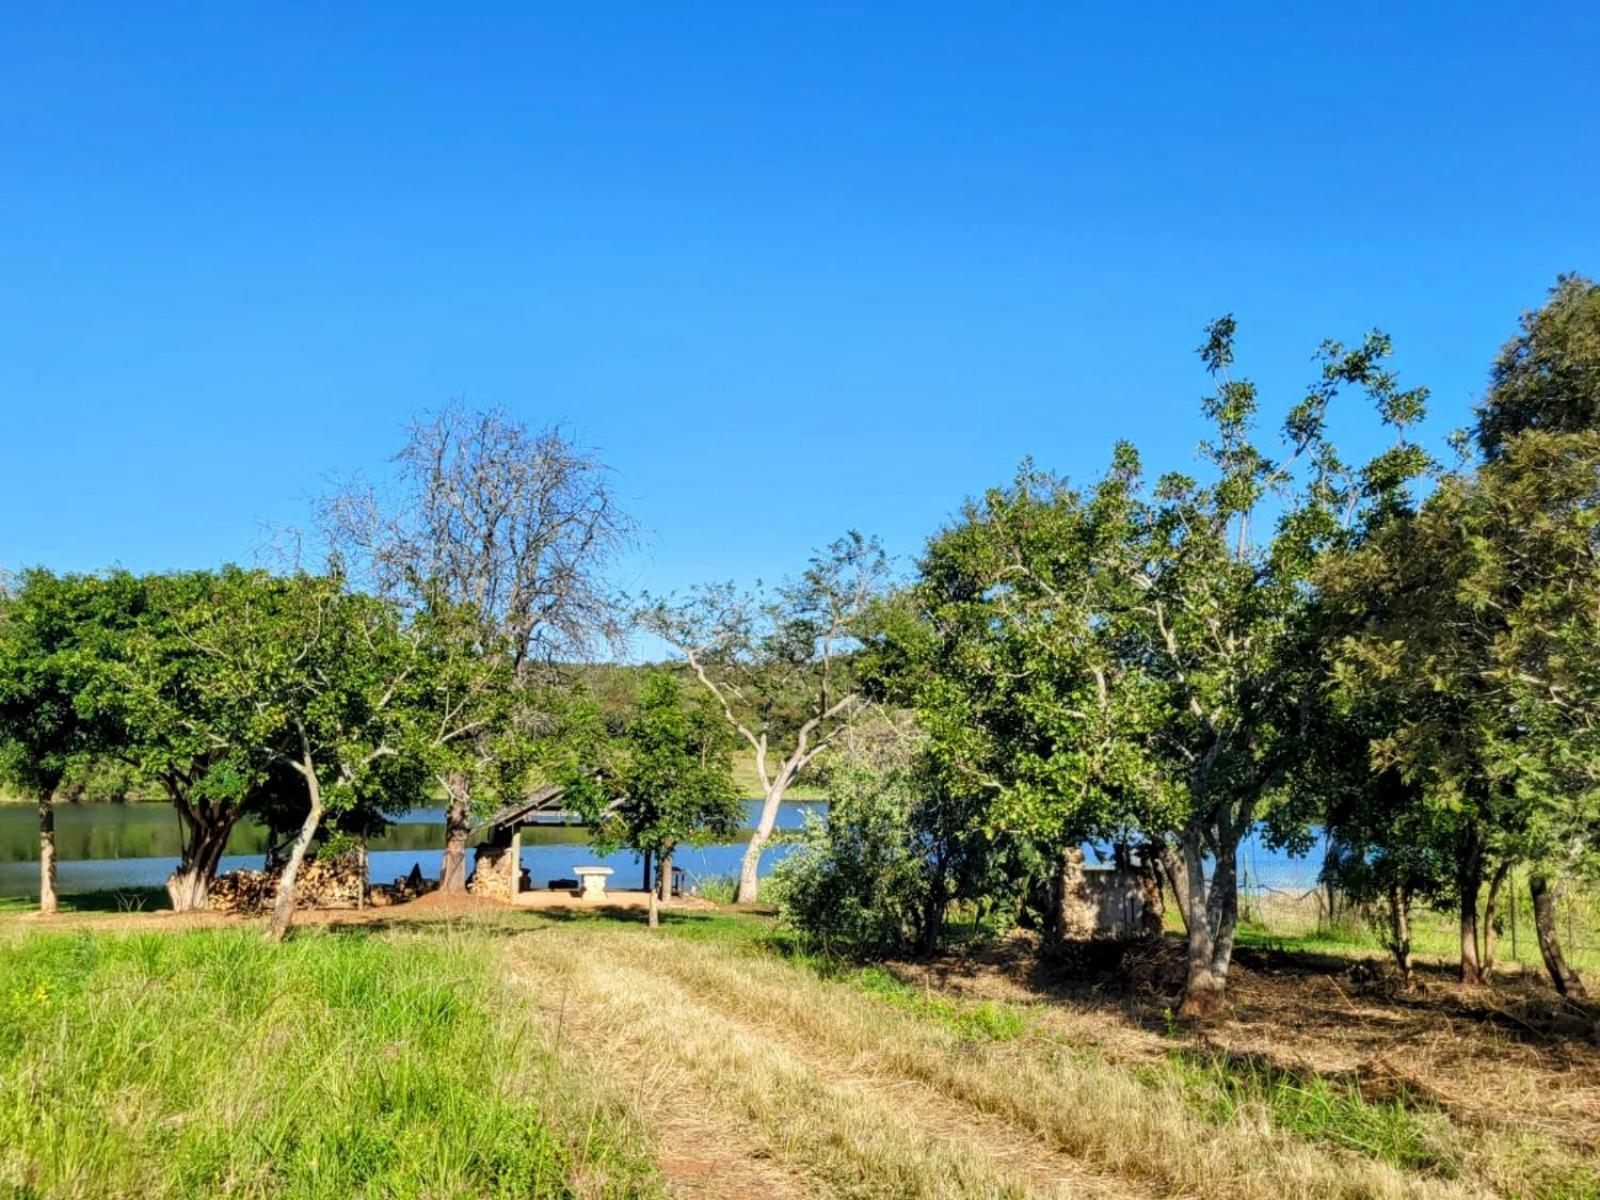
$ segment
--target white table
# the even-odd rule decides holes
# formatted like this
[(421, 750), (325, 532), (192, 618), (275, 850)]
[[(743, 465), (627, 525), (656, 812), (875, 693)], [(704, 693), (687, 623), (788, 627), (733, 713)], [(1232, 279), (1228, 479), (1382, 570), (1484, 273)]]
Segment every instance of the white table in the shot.
[(579, 879), (582, 889), (581, 898), (585, 900), (604, 900), (606, 896), (606, 879), (614, 873), (612, 868), (600, 866), (579, 866), (573, 868), (574, 875)]

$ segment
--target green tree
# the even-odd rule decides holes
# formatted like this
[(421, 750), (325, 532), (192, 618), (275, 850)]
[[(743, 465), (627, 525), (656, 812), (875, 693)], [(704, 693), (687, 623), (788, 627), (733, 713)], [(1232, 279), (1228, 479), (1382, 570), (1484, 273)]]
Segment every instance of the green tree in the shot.
[[(740, 826), (744, 809), (732, 778), (733, 732), (709, 695), (688, 693), (670, 671), (654, 670), (643, 680), (637, 712), (622, 735), (619, 762), (586, 793), (592, 816), (598, 819), (594, 844), (603, 851), (624, 845), (656, 860), (658, 867), (650, 905), (650, 926), (658, 925), (658, 901), (670, 900), (672, 857), (681, 844), (701, 845), (733, 835)], [(609, 796), (621, 797), (615, 805), (604, 804)]]
[[(1168, 859), (1188, 937), (1188, 975), (1182, 1012), (1205, 1017), (1222, 1002), (1238, 919), (1237, 850), (1302, 752), (1307, 708), (1315, 704), (1322, 676), (1305, 629), (1316, 566), (1324, 554), (1405, 505), (1409, 481), (1427, 467), (1427, 458), (1405, 433), (1424, 414), (1425, 390), (1401, 390), (1395, 374), (1382, 365), (1392, 351), (1388, 337), (1373, 332), (1355, 349), (1331, 342), (1322, 345), (1320, 378), (1284, 418), (1282, 458), (1271, 458), (1255, 443), (1253, 429), (1260, 402), (1253, 384), (1232, 378), (1234, 321), (1225, 317), (1211, 325), (1200, 355), (1216, 387), (1204, 408), (1217, 433), (1201, 450), (1212, 471), (1205, 482), (1172, 473), (1158, 481), (1145, 509), (1135, 553), (1120, 567), (1139, 592), (1128, 629), (1158, 697), (1151, 714), (1152, 745), (1184, 797), (1182, 817), (1169, 832), (1178, 854)], [(1324, 435), (1328, 409), (1341, 389), (1361, 387), (1395, 436), (1394, 444), (1357, 470), (1344, 463)]]
[(729, 584), (698, 588), (685, 602), (648, 602), (638, 616), (643, 626), (681, 653), (698, 681), (715, 699), (726, 721), (752, 750), (763, 791), (762, 810), (742, 863), (735, 901), (748, 904), (758, 899), (760, 855), (772, 834), (783, 797), (797, 776), (817, 760), (865, 708), (852, 663), (863, 618), (887, 578), (888, 562), (878, 542), (853, 531), (815, 556), (799, 580), (779, 589), (744, 592)]
[(113, 574), (124, 608), (115, 619), (86, 622), (80, 629), (79, 706), (97, 721), (105, 745), (145, 783), (159, 787), (174, 806), (182, 833), (180, 864), (166, 885), (175, 911), (203, 908), (232, 830), (251, 810), (275, 747), (257, 741), (251, 705), (234, 698), (223, 704), (210, 681), (219, 665), (194, 639), (195, 614), (231, 604), (251, 575), (232, 566), (217, 570), (136, 577)]
[[(1169, 874), (1188, 933), (1189, 969), (1183, 1012), (1203, 1017), (1222, 1000), (1238, 917), (1237, 850), (1302, 753), (1307, 711), (1318, 699), (1322, 671), (1307, 627), (1316, 563), (1330, 550), (1405, 507), (1408, 484), (1428, 462), (1404, 433), (1423, 413), (1425, 392), (1403, 389), (1385, 366), (1390, 341), (1376, 332), (1354, 348), (1324, 344), (1320, 377), (1283, 421), (1284, 456), (1272, 459), (1254, 441), (1259, 400), (1252, 384), (1232, 378), (1234, 322), (1226, 317), (1212, 324), (1200, 353), (1216, 387), (1204, 408), (1217, 433), (1202, 449), (1210, 470), (1205, 480), (1172, 473), (1147, 486), (1133, 447), (1119, 446), (1107, 476), (1087, 495), (1027, 470), (1017, 484), (967, 508), (962, 521), (932, 542), (900, 628), (886, 626), (891, 668), (928, 731), (933, 751), (957, 777), (989, 798), (987, 826), (1066, 854), (1084, 837), (1143, 838)], [(1363, 388), (1396, 436), (1393, 445), (1358, 470), (1343, 463), (1325, 437), (1326, 412), (1341, 388)]]
[(1542, 308), (1523, 314), (1520, 332), (1505, 345), (1492, 367), (1488, 394), (1478, 409), (1475, 432), (1478, 445), (1488, 460), (1502, 456), (1511, 438), (1524, 431), (1571, 432), (1600, 429), (1600, 285), (1578, 274), (1560, 275)]
[(904, 720), (887, 719), (855, 732), (838, 750), (827, 771), (828, 806), (824, 814), (809, 813), (793, 849), (775, 868), (780, 917), (809, 943), (824, 951), (876, 956), (909, 952), (932, 953), (941, 944), (952, 903), (965, 900), (987, 910), (996, 896), (1006, 893), (1005, 878), (995, 869), (1002, 856), (982, 825), (982, 796), (956, 786), (929, 749), (927, 735)]
[(0, 780), (36, 800), (39, 806), (41, 879), (40, 910), (52, 914), (57, 908), (54, 832), (54, 797), (72, 768), (113, 748), (106, 726), (82, 702), (86, 679), (94, 664), (93, 650), (86, 651), (85, 641), (93, 631), (126, 626), (136, 608), (136, 587), (130, 576), (56, 575), (44, 569), (29, 569), (7, 583), (0, 595)]
[(1483, 982), (1477, 909), (1480, 889), (1491, 867), (1523, 859), (1531, 862), (1541, 945), (1557, 988), (1572, 991), (1582, 987), (1564, 962), (1546, 904), (1550, 873), (1570, 871), (1593, 854), (1600, 813), (1600, 661), (1593, 633), (1600, 621), (1600, 563), (1597, 559), (1597, 522), (1600, 518), (1600, 433), (1559, 433), (1531, 430), (1508, 437), (1497, 456), (1476, 470), (1448, 476), (1413, 517), (1387, 525), (1330, 573), (1326, 593), (1348, 613), (1353, 628), (1340, 649), (1338, 668), (1342, 688), (1390, 707), (1391, 727), (1372, 743), (1377, 766), (1393, 766), (1418, 785), (1434, 835), (1453, 838), (1463, 981)]
[[(966, 846), (969, 828), (982, 832), (995, 859), (1014, 858), (1058, 875), (1085, 840), (1130, 840), (1139, 828), (1165, 829), (1179, 801), (1150, 753), (1151, 681), (1131, 651), (1125, 613), (1135, 598), (1126, 573), (1105, 568), (1125, 561), (1137, 535), (1137, 458), (1123, 445), (1108, 475), (1088, 495), (1026, 463), (1015, 482), (966, 505), (957, 521), (928, 542), (914, 584), (878, 607), (862, 669), (890, 702), (911, 708), (925, 737), (925, 754), (938, 768), (922, 786), (944, 797), (938, 839), (951, 848)], [(883, 794), (894, 796), (902, 771), (884, 783)]]
[(225, 572), (220, 584), (180, 616), (187, 635), (209, 666), (199, 684), (207, 707), (237, 715), (241, 744), (264, 750), (262, 771), (276, 764), (297, 774), (307, 791), (308, 808), (280, 875), (269, 936), (281, 941), (292, 921), (299, 869), (326, 813), (349, 813), (379, 780), (384, 760), (406, 754), (405, 696), (424, 670), (416, 636), (403, 626), (394, 607), (375, 597), (349, 591), (339, 574), (275, 576), (262, 571)]

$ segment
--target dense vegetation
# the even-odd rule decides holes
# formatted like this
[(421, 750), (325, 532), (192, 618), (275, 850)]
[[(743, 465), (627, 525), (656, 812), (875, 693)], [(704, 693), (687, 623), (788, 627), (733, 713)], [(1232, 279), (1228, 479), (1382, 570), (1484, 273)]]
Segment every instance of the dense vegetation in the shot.
[[(1214, 382), (1204, 478), (1170, 473), (1148, 483), (1135, 447), (1119, 445), (1104, 476), (1085, 489), (1026, 465), (1014, 484), (979, 497), (929, 543), (912, 581), (875, 605), (857, 666), (882, 701), (911, 712), (915, 725), (891, 751), (868, 747), (866, 775), (847, 772), (837, 821), (812, 833), (786, 869), (789, 917), (822, 943), (875, 953), (935, 944), (949, 904), (1033, 916), (1048, 934), (1053, 920), (1044, 883), (1089, 839), (1163, 882), (1188, 934), (1187, 1014), (1214, 1012), (1223, 993), (1239, 923), (1236, 848), (1254, 828), (1289, 846), (1329, 838), (1328, 881), (1377, 911), (1401, 972), (1411, 976), (1411, 908), (1420, 901), (1458, 912), (1462, 981), (1481, 983), (1492, 950), (1499, 890), (1513, 865), (1528, 868), (1539, 940), (1554, 986), (1573, 997), (1583, 986), (1564, 958), (1550, 904), (1553, 889), (1593, 875), (1600, 834), (1600, 434), (1600, 286), (1567, 276), (1503, 351), (1454, 466), (1440, 464), (1413, 437), (1428, 395), (1399, 385), (1386, 336), (1321, 347), (1319, 379), (1283, 415), (1278, 450), (1257, 437), (1258, 392), (1234, 374), (1233, 321), (1216, 321), (1199, 353)], [(1350, 390), (1363, 394), (1390, 445), (1362, 465), (1346, 462), (1327, 438), (1329, 414)]]
[[(779, 802), (802, 773), (827, 780), (836, 807), (782, 872), (784, 916), (815, 942), (865, 955), (937, 950), (953, 913), (1060, 934), (1050, 890), (1086, 840), (1101, 844), (1173, 902), (1187, 934), (1186, 1015), (1207, 1016), (1222, 1003), (1239, 926), (1238, 845), (1257, 829), (1288, 846), (1329, 838), (1328, 880), (1382, 919), (1399, 970), (1410, 974), (1412, 909), (1427, 904), (1457, 913), (1462, 981), (1480, 983), (1489, 968), (1501, 889), (1513, 866), (1528, 872), (1541, 949), (1558, 990), (1582, 995), (1551, 918), (1554, 894), (1593, 873), (1600, 816), (1600, 504), (1600, 287), (1565, 276), (1493, 364), (1487, 393), (1449, 464), (1417, 439), (1428, 393), (1399, 383), (1385, 335), (1322, 345), (1307, 393), (1277, 412), (1275, 441), (1258, 428), (1271, 407), (1236, 370), (1234, 321), (1214, 321), (1199, 352), (1211, 384), (1202, 472), (1149, 474), (1134, 444), (1118, 444), (1102, 477), (1082, 486), (1025, 464), (1014, 482), (970, 501), (899, 581), (875, 541), (854, 533), (829, 546), (784, 587), (629, 601), (612, 592), (607, 570), (634, 532), (597, 461), (562, 434), (455, 407), (416, 423), (390, 480), (348, 482), (317, 507), (325, 566), (66, 576), (36, 567), (9, 580), (0, 610), (0, 768), (8, 785), (40, 801), (44, 907), (51, 907), (51, 802), (98, 763), (168, 797), (185, 828), (184, 859), (169, 888), (174, 908), (201, 908), (229, 829), (249, 813), (279, 830), (277, 936), (289, 925), (297, 870), (319, 839), (363, 836), (426, 794), (447, 798), (446, 891), (464, 888), (469, 820), (540, 781), (564, 783), (598, 820), (604, 840), (661, 856), (730, 827), (730, 752), (751, 754), (765, 803), (736, 890), (751, 902)], [(640, 626), (675, 649), (678, 661), (654, 673), (581, 665)], [(1350, 426), (1363, 410), (1384, 449), (1359, 464), (1342, 457), (1327, 433), (1333, 413)]]

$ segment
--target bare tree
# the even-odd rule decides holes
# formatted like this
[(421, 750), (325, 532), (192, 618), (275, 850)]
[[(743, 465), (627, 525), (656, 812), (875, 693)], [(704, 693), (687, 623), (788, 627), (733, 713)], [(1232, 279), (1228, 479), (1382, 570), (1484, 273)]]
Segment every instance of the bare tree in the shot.
[(774, 829), (782, 797), (798, 775), (822, 755), (864, 708), (850, 660), (860, 619), (888, 576), (888, 561), (878, 541), (853, 531), (813, 558), (801, 579), (774, 592), (742, 591), (729, 584), (700, 587), (685, 602), (657, 601), (641, 613), (642, 624), (679, 651), (700, 683), (715, 697), (728, 721), (751, 748), (763, 790), (763, 807), (742, 863), (735, 902), (748, 904), (758, 898), (760, 857)]
[[(364, 586), (419, 613), (446, 608), (471, 614), (483, 636), (472, 641), (476, 651), (497, 657), (524, 696), (554, 679), (562, 665), (586, 659), (601, 644), (617, 644), (624, 631), (621, 608), (609, 584), (608, 571), (635, 536), (635, 526), (618, 504), (608, 467), (558, 428), (533, 429), (501, 410), (474, 411), (455, 402), (412, 423), (396, 461), (397, 476), (383, 489), (358, 478), (323, 500), (317, 516), (325, 537)], [(467, 836), (479, 782), (491, 775), (504, 743), (459, 710), (462, 695), (440, 697), (457, 710), (441, 714), (441, 721), (460, 730), (437, 759), (439, 782), (447, 792), (446, 845), (441, 883), (443, 891), (464, 891)]]

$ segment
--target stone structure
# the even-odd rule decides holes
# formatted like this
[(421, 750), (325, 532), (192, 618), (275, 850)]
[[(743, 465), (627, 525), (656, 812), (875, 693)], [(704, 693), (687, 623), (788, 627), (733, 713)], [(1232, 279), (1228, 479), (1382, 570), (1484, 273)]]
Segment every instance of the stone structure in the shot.
[(1066, 941), (1130, 940), (1149, 935), (1152, 915), (1159, 934), (1160, 908), (1159, 890), (1151, 897), (1152, 874), (1136, 866), (1088, 866), (1081, 848), (1065, 852), (1051, 893), (1052, 934)]
[(508, 900), (519, 892), (528, 890), (531, 885), (528, 871), (520, 866), (520, 831), (513, 839), (513, 845), (482, 844), (478, 847), (475, 854), (473, 875), (468, 880), (468, 890), (476, 895), (488, 898)]
[(574, 868), (574, 873), (582, 883), (582, 899), (589, 901), (597, 901), (606, 899), (606, 881), (614, 872), (612, 868), (600, 866), (582, 866)]
[[(481, 836), (476, 852), (474, 873), (467, 886), (476, 894), (509, 900), (532, 887), (529, 873), (520, 867), (522, 830), (535, 826), (564, 826), (584, 823), (584, 815), (566, 808), (563, 787), (551, 785), (539, 789), (524, 799), (506, 806), (474, 827)], [(603, 879), (600, 883), (600, 896), (604, 894)], [(607, 810), (614, 808), (619, 801), (613, 801)]]

